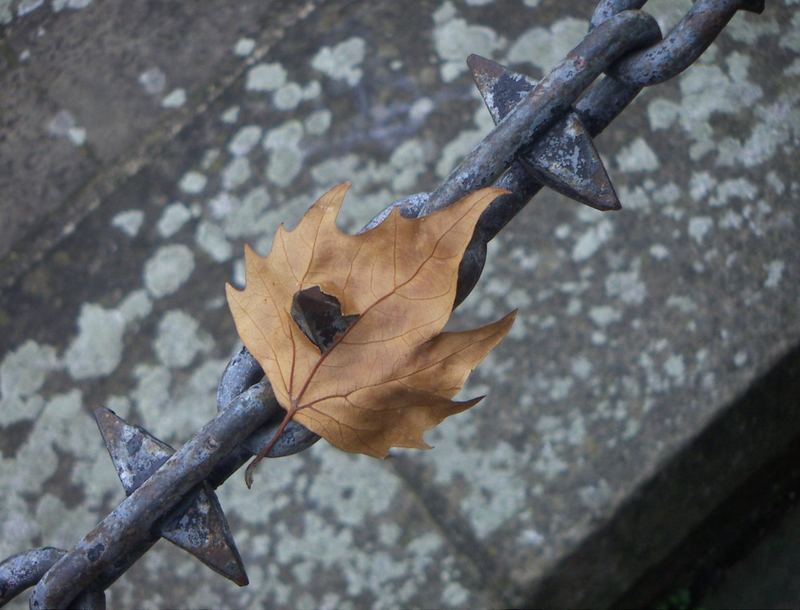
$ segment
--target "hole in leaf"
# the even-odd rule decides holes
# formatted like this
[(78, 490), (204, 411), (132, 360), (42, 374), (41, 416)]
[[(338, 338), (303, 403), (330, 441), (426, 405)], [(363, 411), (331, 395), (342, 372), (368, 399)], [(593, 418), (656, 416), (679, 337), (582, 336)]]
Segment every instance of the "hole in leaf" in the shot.
[(298, 292), (294, 295), (291, 310), (292, 318), (308, 339), (318, 347), (322, 354), (326, 351), (359, 319), (358, 315), (343, 316), (338, 299), (321, 291), (318, 285)]

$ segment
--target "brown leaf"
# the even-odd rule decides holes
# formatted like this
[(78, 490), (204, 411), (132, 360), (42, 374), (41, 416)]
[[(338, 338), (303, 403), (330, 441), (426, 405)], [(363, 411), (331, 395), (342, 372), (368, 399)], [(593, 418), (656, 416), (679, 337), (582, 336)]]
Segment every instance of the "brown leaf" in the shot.
[[(332, 188), (309, 209), (294, 231), (279, 227), (270, 254), (262, 259), (246, 246), (246, 288), (242, 291), (226, 286), (228, 301), (240, 338), (264, 369), (279, 403), (287, 412), (283, 425), (293, 418), (341, 449), (383, 458), (391, 447), (429, 448), (422, 434), (446, 417), (474, 405), (480, 398), (464, 402), (451, 401), (473, 368), (503, 339), (513, 322), (515, 311), (495, 323), (471, 331), (441, 333), (452, 312), (456, 289), (458, 267), (481, 213), (503, 191), (483, 188), (449, 207), (424, 218), (405, 219), (396, 208), (379, 227), (358, 235), (346, 235), (334, 224), (349, 185), (345, 183)], [(339, 301), (343, 315), (359, 316), (322, 354), (291, 318), (292, 299), (299, 291), (316, 286)]]

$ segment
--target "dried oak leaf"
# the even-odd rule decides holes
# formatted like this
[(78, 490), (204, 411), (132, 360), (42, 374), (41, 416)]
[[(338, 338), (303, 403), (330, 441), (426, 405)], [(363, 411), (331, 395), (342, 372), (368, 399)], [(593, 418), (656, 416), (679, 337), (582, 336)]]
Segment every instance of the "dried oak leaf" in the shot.
[[(476, 404), (482, 397), (463, 402), (450, 400), (462, 387), (472, 369), (503, 339), (513, 323), (515, 311), (488, 326), (462, 332), (441, 332), (451, 314), (456, 291), (458, 267), (481, 213), (503, 190), (482, 189), (443, 210), (419, 219), (405, 219), (396, 208), (378, 227), (358, 235), (348, 235), (337, 229), (336, 220), (349, 183), (333, 187), (310, 208), (294, 230), (279, 227), (269, 255), (263, 258), (245, 247), (246, 287), (242, 292), (226, 285), (227, 298), (240, 338), (263, 368), (286, 415), (275, 438), (292, 418), (345, 451), (385, 458), (390, 447), (430, 448), (423, 439), (423, 433), (443, 420)], [(290, 315), (294, 295), (313, 286), (338, 299), (344, 315), (357, 315), (357, 319), (323, 352), (308, 339)], [(259, 454), (267, 455), (272, 443)]]

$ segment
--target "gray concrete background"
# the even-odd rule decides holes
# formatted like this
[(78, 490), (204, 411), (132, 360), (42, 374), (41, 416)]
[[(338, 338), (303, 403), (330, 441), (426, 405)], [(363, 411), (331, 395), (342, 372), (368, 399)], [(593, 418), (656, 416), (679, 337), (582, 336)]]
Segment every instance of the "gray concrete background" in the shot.
[[(598, 142), (620, 194), (624, 211), (603, 215), (549, 192), (541, 194), (492, 245), (484, 278), (456, 315), (458, 325), (479, 324), (519, 307), (519, 319), (507, 341), (476, 371), (468, 394), (489, 393), (481, 406), (446, 422), (429, 436), (434, 452), (399, 452), (386, 462), (343, 454), (322, 443), (300, 456), (264, 464), (251, 492), (237, 476), (219, 490), (252, 583), (240, 590), (163, 541), (109, 591), (109, 607), (165, 608), (500, 607), (534, 601), (549, 605), (609, 604), (658, 561), (776, 447), (798, 432), (792, 407), (765, 406), (760, 416), (732, 424), (737, 441), (699, 453), (692, 472), (651, 485), (711, 422), (734, 417), (737, 397), (799, 341), (796, 146), (800, 135), (800, 13), (794, 0), (769, 3), (763, 16), (739, 15), (699, 64), (671, 83), (646, 91)], [(345, 178), (355, 183), (344, 211), (348, 228), (356, 228), (394, 198), (433, 187), (492, 126), (469, 80), (463, 58), (475, 51), (538, 77), (584, 36), (591, 2), (453, 0), (446, 2), (135, 2), (0, 0), (0, 256), (4, 288), (0, 300), (0, 558), (41, 543), (69, 548), (123, 497), (89, 412), (102, 404), (177, 446), (213, 415), (214, 385), (238, 341), (224, 302), (224, 281), (242, 282), (242, 243), (265, 251), (279, 222), (294, 223), (318, 194)], [(663, 0), (647, 4), (666, 27), (690, 4)], [(616, 519), (631, 505), (638, 511), (620, 528)]]

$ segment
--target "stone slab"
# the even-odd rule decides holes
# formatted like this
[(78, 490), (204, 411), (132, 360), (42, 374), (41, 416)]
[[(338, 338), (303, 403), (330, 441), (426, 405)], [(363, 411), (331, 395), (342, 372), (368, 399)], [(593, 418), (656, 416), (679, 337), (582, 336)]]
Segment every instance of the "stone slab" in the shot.
[[(343, 455), (320, 443), (303, 456), (264, 464), (251, 493), (235, 478), (218, 491), (253, 584), (241, 591), (166, 548), (158, 547), (109, 591), (110, 607), (436, 607), (609, 604), (622, 595), (755, 468), (799, 430), (786, 405), (740, 421), (727, 418), (745, 390), (799, 342), (796, 147), (800, 129), (796, 6), (769, 5), (763, 16), (739, 15), (698, 66), (673, 82), (646, 92), (598, 142), (625, 209), (605, 215), (545, 192), (492, 244), (485, 276), (458, 312), (456, 325), (483, 323), (519, 307), (519, 320), (508, 340), (476, 371), (467, 393), (490, 393), (481, 406), (449, 421), (430, 436), (434, 452), (401, 452), (385, 462)], [(463, 58), (474, 51), (540, 77), (586, 30), (589, 8), (578, 2), (462, 2), (358, 5), (334, 0), (324, 2), (251, 64), (216, 97), (138, 172), (120, 181), (92, 212), (0, 297), (0, 452), (0, 556), (41, 543), (68, 547), (121, 499), (112, 466), (106, 461), (88, 411), (103, 404), (176, 446), (212, 416), (214, 385), (237, 341), (223, 298), (223, 281), (241, 282), (241, 243), (265, 250), (278, 223), (292, 224), (320, 192), (345, 178), (354, 182), (342, 221), (353, 230), (394, 198), (434, 187), (492, 124), (469, 80)], [(737, 444), (698, 443), (711, 423), (722, 420)], [(666, 23), (690, 3), (650, 2)], [(689, 447), (695, 468), (668, 469)]]
[[(244, 58), (256, 51), (256, 38), (267, 44), (275, 30), (308, 10), (309, 4), (275, 0), (268, 2), (223, 2), (182, 3), (164, 2), (58, 2), (3, 2), (10, 12), (0, 22), (0, 45), (6, 66), (0, 75), (0, 108), (5, 136), (0, 141), (0, 161), (4, 169), (0, 185), (0, 216), (9, 219), (0, 230), (0, 257), (12, 256), (23, 271), (27, 260), (60, 238), (60, 229), (77, 221), (96, 204), (98, 187), (138, 169), (140, 159), (171, 138), (175, 129), (241, 69)], [(58, 216), (62, 226), (48, 227), (49, 216)], [(29, 248), (25, 237), (36, 237), (35, 248)], [(7, 265), (5, 276), (17, 269)]]
[(0, 256), (6, 255), (15, 243), (31, 234), (47, 212), (55, 208), (63, 199), (66, 193), (76, 193), (98, 169), (98, 162), (81, 142), (83, 136), (80, 129), (42, 87), (38, 78), (27, 72), (13, 68), (5, 68), (3, 74), (0, 97), (0, 215), (3, 219), (0, 229)]

